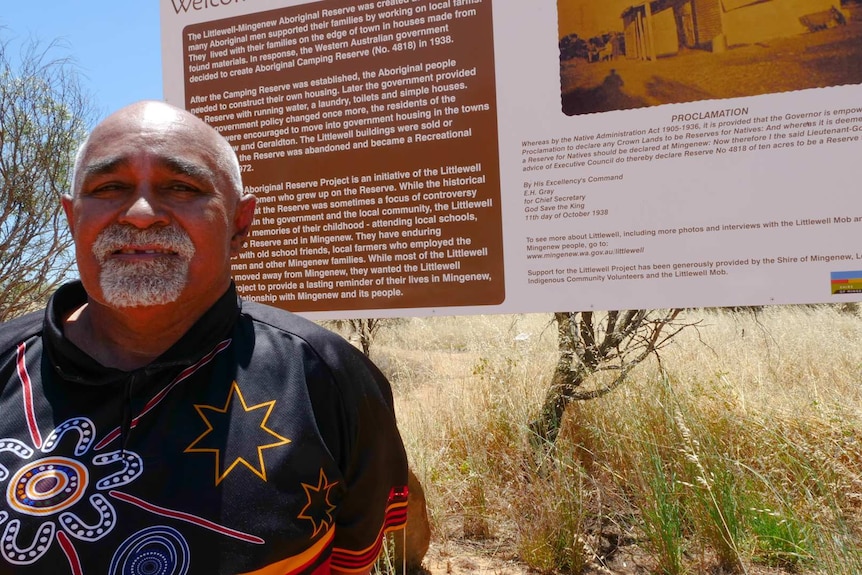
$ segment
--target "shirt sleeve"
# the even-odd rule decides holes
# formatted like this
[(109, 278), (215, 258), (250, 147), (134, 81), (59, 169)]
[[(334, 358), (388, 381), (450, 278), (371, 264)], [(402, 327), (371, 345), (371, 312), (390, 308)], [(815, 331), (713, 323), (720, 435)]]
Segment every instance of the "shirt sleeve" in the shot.
[(382, 373), (368, 359), (352, 346), (346, 344), (347, 349), (342, 348), (334, 373), (341, 391), (344, 427), (342, 431), (343, 474), (346, 492), (336, 514), (332, 566), (347, 571), (359, 571), (372, 566), (380, 552), (385, 534), (404, 527), (407, 514), (407, 459), (396, 421), (390, 384)]

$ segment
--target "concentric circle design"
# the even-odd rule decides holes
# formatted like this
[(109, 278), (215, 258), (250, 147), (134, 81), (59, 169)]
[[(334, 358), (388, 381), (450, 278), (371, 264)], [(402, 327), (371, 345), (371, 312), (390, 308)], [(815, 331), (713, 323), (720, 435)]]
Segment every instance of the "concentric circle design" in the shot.
[(57, 513), (75, 504), (85, 493), (88, 483), (88, 471), (80, 462), (62, 457), (49, 457), (28, 464), (22, 468), (10, 479), (7, 490), (7, 502), (11, 508), (28, 515), (41, 516)]
[(189, 561), (189, 550), (187, 542), (177, 530), (166, 526), (156, 526), (139, 531), (124, 542), (114, 554), (109, 569), (109, 575), (185, 575), (188, 569)]

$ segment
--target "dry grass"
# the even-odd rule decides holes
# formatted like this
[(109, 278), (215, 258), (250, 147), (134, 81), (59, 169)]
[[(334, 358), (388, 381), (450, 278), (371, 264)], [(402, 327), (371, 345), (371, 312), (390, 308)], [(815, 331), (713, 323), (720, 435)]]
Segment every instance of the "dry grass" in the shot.
[(545, 461), (535, 462), (527, 426), (537, 416), (556, 361), (556, 332), (549, 315), (410, 318), (380, 331), (371, 355), (392, 380), (401, 428), (413, 468), (425, 487), (436, 545), (457, 541), (484, 542), (503, 547), (542, 573), (700, 573), (718, 570), (752, 573), (862, 573), (862, 448), (859, 425), (862, 420), (862, 318), (828, 306), (767, 308), (759, 313), (691, 310), (687, 319), (703, 321), (679, 335), (657, 360), (641, 365), (623, 387), (602, 399), (571, 406), (558, 443)]

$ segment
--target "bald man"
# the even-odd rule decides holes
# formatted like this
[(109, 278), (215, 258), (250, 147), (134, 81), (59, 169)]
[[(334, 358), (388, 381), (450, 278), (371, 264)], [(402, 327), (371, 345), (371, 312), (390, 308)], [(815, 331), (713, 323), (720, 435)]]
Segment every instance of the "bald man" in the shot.
[(45, 309), (0, 326), (0, 486), (7, 496), (0, 503), (0, 573), (143, 574), (293, 574), (368, 573), (379, 552), (385, 532), (403, 527), (406, 516), (407, 458), (395, 423), (390, 386), (376, 367), (344, 340), (290, 313), (239, 299), (230, 277), (230, 259), (241, 251), (254, 217), (255, 197), (243, 192), (239, 167), (231, 146), (215, 130), (187, 112), (158, 102), (142, 102), (117, 111), (93, 130), (75, 160), (72, 192), (62, 200), (75, 244), (80, 280), (60, 287)]

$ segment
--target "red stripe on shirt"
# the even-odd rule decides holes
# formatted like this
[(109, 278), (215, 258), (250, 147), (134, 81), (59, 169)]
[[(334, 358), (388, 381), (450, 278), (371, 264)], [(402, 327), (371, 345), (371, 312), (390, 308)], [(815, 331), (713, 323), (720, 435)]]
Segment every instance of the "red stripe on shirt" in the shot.
[(390, 492), (388, 505), (385, 513), (383, 525), (377, 537), (371, 546), (363, 550), (355, 551), (334, 547), (332, 555), (332, 566), (345, 571), (361, 571), (372, 566), (379, 555), (383, 545), (384, 537), (386, 533), (404, 528), (407, 517), (407, 487), (395, 488)]
[(214, 522), (192, 514), (159, 506), (148, 502), (144, 500), (126, 493), (113, 490), (108, 492), (111, 496), (161, 516), (173, 518), (188, 522), (231, 537), (240, 540), (256, 544), (263, 544), (266, 542), (262, 538), (218, 524)]
[[(144, 407), (142, 411), (139, 415), (132, 419), (129, 428), (134, 429), (137, 425), (142, 417), (150, 411), (163, 400), (166, 395), (177, 385), (192, 375), (202, 367), (210, 362), (219, 353), (228, 347), (232, 340), (228, 339), (218, 344), (212, 351), (196, 363), (182, 371), (174, 380), (154, 396)], [(95, 445), (94, 450), (99, 451), (108, 445), (121, 434), (121, 430), (118, 426), (110, 432), (101, 440)]]
[(17, 346), (17, 372), (22, 385), (25, 415), (29, 432), (31, 437), (32, 443), (36, 448), (41, 448), (43, 441), (36, 421), (33, 401), (32, 384), (26, 365), (25, 357), (26, 349), (26, 344), (22, 342)]
[(64, 531), (57, 531), (56, 537), (61, 547), (69, 562), (73, 575), (83, 575), (83, 572), (79, 557), (71, 541)]

